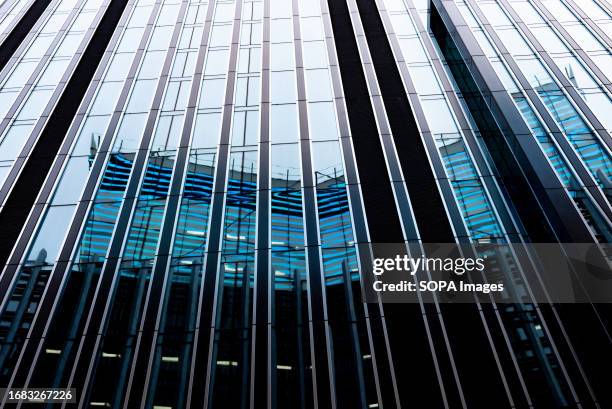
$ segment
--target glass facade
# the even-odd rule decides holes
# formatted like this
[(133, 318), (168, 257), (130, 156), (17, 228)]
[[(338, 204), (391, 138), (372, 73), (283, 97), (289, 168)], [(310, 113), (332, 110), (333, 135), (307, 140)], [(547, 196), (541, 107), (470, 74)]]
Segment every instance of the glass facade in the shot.
[[(118, 0), (5, 0), (0, 7), (0, 82), (0, 378), (0, 387), (76, 388), (76, 407), (149, 408), (406, 408), (426, 398), (428, 408), (483, 407), (612, 408), (612, 396), (603, 374), (611, 357), (608, 307), (592, 304), (565, 306), (530, 304), (445, 305), (436, 301), (405, 304), (363, 303), (364, 267), (372, 263), (372, 243), (401, 243), (407, 254), (420, 255), (423, 243), (611, 243), (612, 232), (612, 5), (603, 0)], [(528, 263), (510, 255), (502, 266), (519, 275)]]

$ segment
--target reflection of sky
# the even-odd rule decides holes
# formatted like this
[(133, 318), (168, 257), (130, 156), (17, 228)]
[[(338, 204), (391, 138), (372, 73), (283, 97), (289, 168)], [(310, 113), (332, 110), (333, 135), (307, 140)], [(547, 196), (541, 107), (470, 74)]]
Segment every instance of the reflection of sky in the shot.
[(47, 261), (53, 261), (56, 257), (64, 238), (63, 235), (66, 229), (66, 225), (70, 222), (75, 205), (69, 206), (59, 206), (51, 207), (46, 216), (45, 220), (36, 240), (33, 245), (30, 253), (29, 260), (36, 260), (40, 251), (44, 248), (47, 252)]

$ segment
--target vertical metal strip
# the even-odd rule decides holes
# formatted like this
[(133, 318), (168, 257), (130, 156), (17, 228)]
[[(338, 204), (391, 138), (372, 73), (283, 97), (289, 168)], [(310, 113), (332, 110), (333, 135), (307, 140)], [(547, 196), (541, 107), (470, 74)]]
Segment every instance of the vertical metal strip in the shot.
[[(180, 205), (181, 196), (184, 186), (188, 164), (189, 144), (192, 134), (198, 95), (200, 91), (202, 74), (212, 23), (212, 19), (216, 2), (209, 0), (207, 7), (205, 21), (191, 86), (185, 118), (169, 191), (167, 204), (160, 235), (149, 291), (145, 305), (138, 338), (134, 361), (132, 367), (131, 385), (127, 393), (124, 405), (126, 409), (139, 406), (143, 408), (147, 402), (146, 397), (151, 374), (151, 367), (155, 353), (155, 345), (158, 338), (159, 325), (163, 308), (163, 299), (170, 275), (168, 271), (171, 259), (170, 251), (173, 241)], [(164, 66), (165, 70), (162, 75), (169, 76), (171, 67)], [(173, 38), (171, 48), (176, 47), (176, 42)]]
[[(500, 51), (501, 56), (517, 79), (527, 96), (550, 131), (550, 133), (569, 161), (584, 185), (585, 188), (598, 205), (603, 214), (610, 220), (612, 219), (612, 209), (603, 193), (591, 174), (586, 168), (583, 162), (578, 156), (575, 150), (568, 141), (544, 104), (541, 100), (503, 44), (483, 13), (476, 3), (471, 0), (466, 0), (474, 10), (481, 22), (484, 29), (489, 35)], [(547, 63), (557, 69), (556, 74), (565, 80), (566, 90), (576, 92), (576, 91), (562, 75), (546, 53), (542, 50), (538, 42), (540, 54), (548, 57)], [(612, 141), (607, 135), (607, 131), (599, 124), (600, 129), (595, 131), (605, 134), (599, 139), (609, 146), (612, 145)], [(593, 114), (588, 110), (588, 111), (594, 119)]]
[[(84, 332), (85, 337), (80, 346), (80, 354), (74, 367), (73, 374), (83, 370), (87, 375), (71, 379), (72, 382), (78, 382), (77, 388), (85, 392), (85, 387), (90, 386), (90, 381), (94, 368), (98, 350), (101, 345), (102, 337), (114, 300), (114, 290), (118, 280), (120, 259), (127, 239), (127, 234), (133, 215), (138, 198), (137, 194), (144, 178), (149, 149), (162, 100), (169, 78), (169, 71), (173, 61), (184, 18), (189, 0), (183, 0), (179, 12), (158, 81), (152, 103), (136, 155), (123, 202), (121, 206), (107, 255), (107, 259), (103, 267), (93, 304)], [(155, 26), (155, 20), (150, 20), (146, 30), (152, 32)], [(86, 403), (87, 393), (82, 393), (80, 399), (81, 406)], [(143, 56), (146, 51), (146, 41), (138, 48)], [(129, 390), (133, 378), (131, 376), (127, 390)], [(143, 40), (148, 36), (144, 35)]]
[[(564, 189), (557, 175), (549, 165), (537, 142), (533, 137), (523, 138), (517, 136), (532, 134), (492, 67), (454, 4), (451, 0), (433, 0), (436, 10), (445, 25), (453, 28), (449, 30), (455, 44), (459, 41), (458, 48), (464, 58), (469, 58), (473, 69), (469, 71), (485, 96), (485, 100), (507, 141), (525, 179), (532, 182), (529, 186), (537, 198), (542, 213), (558, 238), (562, 242), (593, 242), (594, 238), (577, 210), (575, 205)], [(503, 114), (499, 107), (504, 107)], [(468, 52), (470, 57), (465, 56)]]
[(261, 89), (260, 112), (259, 153), (259, 166), (257, 200), (255, 280), (254, 290), (251, 353), (250, 409), (265, 408), (271, 409), (275, 407), (276, 379), (275, 375), (276, 363), (273, 341), (272, 326), (274, 291), (274, 283), (271, 266), (270, 255), (271, 248), (270, 241), (271, 184), (270, 177), (270, 0), (263, 0), (263, 34), (261, 54)]
[[(30, 44), (30, 40), (32, 40), (38, 32), (41, 27), (55, 10), (61, 1), (62, 0), (52, 0), (46, 7), (44, 11), (36, 21), (28, 32), (26, 36), (21, 40), (19, 45), (13, 54), (7, 60), (5, 64), (0, 66), (0, 82), (1, 84), (11, 71), (11, 69), (25, 52)], [(0, 39), (3, 42), (10, 34), (10, 32), (6, 31)], [(21, 20), (21, 17), (19, 20), (15, 20), (15, 23), (11, 29), (11, 32)], [(30, 7), (35, 7), (37, 2), (41, 0), (33, 1)], [(4, 45), (2, 42), (0, 45)]]
[(533, 4), (534, 8), (539, 11), (540, 15), (560, 34), (564, 41), (569, 47), (573, 51), (580, 57), (580, 59), (586, 63), (588, 67), (596, 77), (609, 92), (612, 92), (612, 78), (608, 79), (598, 66), (582, 48), (580, 44), (571, 36), (563, 26), (550, 12), (540, 0), (531, 0), (529, 4)]
[(561, 0), (566, 3), (573, 12), (578, 15), (581, 20), (601, 39), (608, 50), (612, 48), (612, 40), (609, 33), (604, 32), (580, 7), (578, 2), (577, 4), (574, 0)]
[[(92, 22), (59, 82), (55, 88), (53, 94), (35, 124), (8, 175), (0, 188), (0, 206), (5, 205), (14, 185), (26, 163), (26, 159), (30, 156), (61, 95), (65, 90), (75, 67), (92, 37), (95, 30), (105, 13), (111, 1), (107, 0), (100, 6), (97, 14)], [(0, 123), (0, 135), (15, 121), (13, 117), (34, 86), (36, 79), (45, 67), (47, 62), (51, 59), (56, 51), (56, 47), (64, 38), (63, 34), (69, 30), (71, 25), (78, 16), (87, 0), (80, 0), (78, 6), (73, 9), (70, 16), (61, 28), (53, 41), (22, 89), (4, 118)]]
[[(359, 266), (367, 266), (372, 264), (372, 251), (370, 245), (370, 238), (362, 195), (358, 169), (356, 162), (344, 93), (328, 3), (324, 0), (320, 0), (327, 52), (329, 60), (329, 67), (332, 79), (332, 89), (334, 96), (334, 103), (338, 118), (338, 124), (340, 132), (340, 144), (346, 175), (346, 180), (353, 230), (356, 240), (356, 244)], [(372, 363), (376, 391), (379, 407), (386, 405), (400, 407), (397, 382), (393, 368), (391, 352), (388, 347), (388, 334), (381, 303), (369, 305), (363, 302), (364, 316)], [(371, 319), (380, 320), (382, 333), (374, 333), (372, 326)], [(360, 286), (363, 294), (365, 281), (360, 278)], [(363, 267), (358, 269), (363, 272)]]
[[(34, 207), (21, 233), (10, 257), (9, 262), (0, 278), (0, 293), (8, 294), (8, 287), (19, 266), (20, 261), (25, 257), (25, 251), (38, 225), (42, 222), (41, 217), (63, 168), (67, 161), (70, 148), (75, 139), (88, 107), (93, 99), (97, 87), (113, 53), (114, 46), (117, 42), (135, 4), (135, 0), (130, 0), (123, 13), (122, 17), (102, 58), (93, 79), (76, 116), (64, 140), (49, 174), (39, 194)], [(69, 266), (69, 259), (83, 222), (87, 214), (88, 205), (91, 198), (84, 196), (77, 209), (68, 235), (57, 264), (51, 273), (47, 289), (40, 302), (40, 306), (35, 316), (27, 339), (11, 379), (21, 379), (29, 378), (48, 326), (48, 320), (51, 315), (57, 301), (56, 297), (67, 275), (66, 270)], [(105, 155), (100, 155), (92, 165), (91, 176), (89, 183), (95, 186), (104, 162)], [(40, 340), (38, 346), (35, 340)], [(6, 277), (6, 281), (1, 280)]]
[(316, 204), (316, 186), (313, 176), (307, 108), (301, 37), (299, 6), (299, 0), (292, 0), (293, 25), (297, 86), (297, 99), (301, 161), (302, 183), (304, 213), (306, 256), (308, 299), (309, 325), (314, 405), (318, 408), (337, 408), (333, 362), (333, 347), (331, 339), (331, 330), (328, 321), (322, 264), (322, 257), (320, 248), (318, 214)]
[[(541, 44), (506, 0), (501, 0), (500, 3), (509, 13), (519, 29), (536, 50), (537, 53), (552, 72), (554, 76), (561, 84), (562, 88), (566, 90), (570, 98), (573, 102), (586, 117), (587, 121), (593, 126), (600, 140), (610, 146), (609, 137), (609, 133), (593, 113), (588, 105), (581, 97), (576, 89), (560, 70)], [(559, 127), (555, 125), (550, 115), (543, 116), (547, 125), (573, 167), (594, 200), (609, 223), (612, 218), (612, 209), (609, 202), (599, 186), (569, 143), (566, 138), (561, 136)], [(542, 107), (541, 103), (533, 104), (538, 108)], [(532, 93), (528, 91), (528, 95), (537, 98)]]
[[(547, 334), (556, 357), (562, 370), (563, 376), (569, 388), (573, 398), (577, 403), (579, 400), (572, 382), (566, 369), (565, 364), (559, 353), (554, 341), (550, 337), (550, 332), (541, 312), (540, 309), (537, 309), (538, 315)], [(461, 29), (466, 28), (466, 30), (461, 30), (462, 36), (472, 32), (469, 31), (455, 5), (452, 1), (448, 1), (442, 0), (442, 9), (450, 15), (447, 17), (453, 20), (452, 25), (457, 28), (461, 25)], [(491, 26), (487, 23), (485, 18), (483, 22), (484, 30), (492, 30)], [(479, 8), (475, 8), (478, 12), (478, 16), (482, 22), (483, 17)], [(494, 41), (497, 46), (501, 45), (498, 38), (494, 36)], [(473, 8), (475, 6), (471, 0), (466, 0)], [(458, 26), (453, 19), (455, 18), (461, 22)], [(504, 58), (508, 58), (507, 52), (502, 54)], [(471, 55), (481, 55), (482, 52), (477, 53), (471, 53)], [(472, 45), (479, 48), (475, 40)], [(454, 9), (449, 12), (448, 8)], [(504, 50), (506, 48), (499, 48)], [(486, 60), (480, 60), (485, 62)], [(517, 125), (514, 122), (513, 125)], [(566, 339), (566, 341), (570, 341)]]
[[(214, 178), (207, 241), (207, 252), (204, 263), (204, 275), (200, 295), (192, 366), (189, 383), (188, 399), (187, 408), (209, 408), (212, 396), (212, 383), (214, 367), (213, 363), (217, 304), (219, 287), (222, 279), (219, 267), (225, 211), (226, 191), (229, 169), (228, 165), (234, 100), (234, 93), (240, 33), (243, 0), (236, 0), (228, 69), (222, 118), (221, 132)], [(201, 387), (204, 382), (205, 388)]]

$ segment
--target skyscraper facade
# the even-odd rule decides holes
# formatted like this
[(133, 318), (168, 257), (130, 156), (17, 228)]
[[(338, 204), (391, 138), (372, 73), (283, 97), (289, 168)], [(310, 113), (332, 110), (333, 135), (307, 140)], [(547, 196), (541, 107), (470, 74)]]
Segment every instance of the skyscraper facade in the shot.
[(583, 243), (606, 244), (612, 242), (612, 4), (603, 0), (6, 0), (0, 8), (0, 388), (75, 388), (76, 407), (149, 408), (458, 408), (610, 408), (612, 400), (607, 374), (612, 357), (610, 304), (520, 304), (364, 303), (363, 267), (372, 264), (371, 243)]

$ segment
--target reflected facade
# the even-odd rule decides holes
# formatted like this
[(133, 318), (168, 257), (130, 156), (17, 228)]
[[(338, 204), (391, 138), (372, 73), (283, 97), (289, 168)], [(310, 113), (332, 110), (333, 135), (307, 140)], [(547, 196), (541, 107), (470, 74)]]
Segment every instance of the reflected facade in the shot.
[[(0, 387), (76, 387), (78, 408), (396, 408), (414, 406), (417, 393), (432, 408), (480, 407), (539, 408), (612, 407), (612, 395), (603, 374), (612, 355), (609, 330), (612, 314), (606, 305), (363, 304), (363, 267), (372, 264), (371, 243), (406, 243), (407, 252), (420, 243), (612, 242), (612, 5), (604, 0), (93, 0), (5, 0), (0, 6), (0, 67), (0, 263)], [(524, 261), (509, 257), (499, 269), (522, 270)]]

